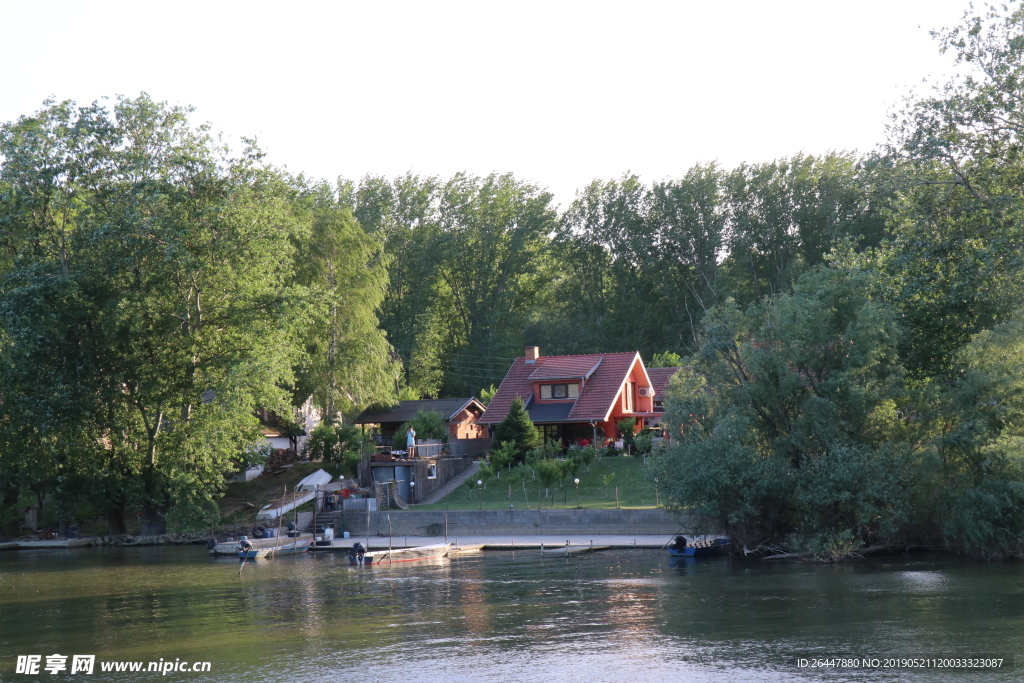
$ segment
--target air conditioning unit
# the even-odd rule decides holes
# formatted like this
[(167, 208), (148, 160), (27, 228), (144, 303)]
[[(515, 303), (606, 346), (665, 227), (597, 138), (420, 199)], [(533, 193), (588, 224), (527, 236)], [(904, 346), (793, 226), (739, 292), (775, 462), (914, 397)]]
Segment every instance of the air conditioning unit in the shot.
[(653, 387), (640, 387), (638, 391), (640, 397), (653, 397), (655, 393)]

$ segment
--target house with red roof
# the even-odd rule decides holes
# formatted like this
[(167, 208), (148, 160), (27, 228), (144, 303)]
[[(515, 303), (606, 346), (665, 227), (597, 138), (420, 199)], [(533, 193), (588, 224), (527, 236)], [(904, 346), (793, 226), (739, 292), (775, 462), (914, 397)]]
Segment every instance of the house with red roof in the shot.
[(584, 439), (593, 442), (605, 437), (615, 439), (619, 437), (616, 422), (628, 417), (637, 418), (637, 430), (658, 420), (664, 412), (662, 391), (669, 378), (678, 368), (659, 368), (654, 378), (645, 367), (638, 352), (629, 352), (542, 357), (537, 346), (527, 347), (524, 356), (515, 360), (478, 422), (494, 427), (505, 419), (515, 397), (522, 398), (531, 419), (541, 432), (546, 442), (578, 443)]

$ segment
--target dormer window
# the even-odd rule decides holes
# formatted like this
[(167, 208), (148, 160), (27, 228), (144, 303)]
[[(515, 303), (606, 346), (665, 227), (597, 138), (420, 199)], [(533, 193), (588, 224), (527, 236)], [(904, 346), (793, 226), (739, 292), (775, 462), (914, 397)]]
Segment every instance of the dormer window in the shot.
[(562, 384), (542, 384), (540, 387), (540, 399), (545, 400), (574, 399), (578, 397), (579, 393), (579, 383), (564, 383)]

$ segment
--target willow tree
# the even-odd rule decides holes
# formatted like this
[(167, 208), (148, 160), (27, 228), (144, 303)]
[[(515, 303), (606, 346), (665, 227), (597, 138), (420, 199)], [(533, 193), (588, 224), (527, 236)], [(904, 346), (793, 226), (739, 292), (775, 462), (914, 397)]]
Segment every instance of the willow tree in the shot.
[(320, 183), (305, 190), (299, 203), (311, 228), (296, 245), (295, 270), (297, 282), (307, 289), (308, 313), (302, 336), (305, 352), (299, 367), (296, 395), (303, 401), (309, 395), (329, 423), (347, 412), (375, 402), (385, 402), (395, 396), (397, 380), (401, 369), (394, 359), (392, 349), (378, 323), (377, 311), (385, 298), (388, 282), (387, 261), (379, 234), (368, 233), (360, 228), (340, 188)]

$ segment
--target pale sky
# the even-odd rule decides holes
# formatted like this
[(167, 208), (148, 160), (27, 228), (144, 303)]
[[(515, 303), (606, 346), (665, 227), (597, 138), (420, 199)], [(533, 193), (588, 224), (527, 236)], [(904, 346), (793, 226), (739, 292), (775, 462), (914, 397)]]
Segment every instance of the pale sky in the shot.
[(108, 95), (148, 93), (156, 99), (195, 106), (195, 121), (207, 121), (230, 138), (256, 136), (271, 162), (314, 177), (381, 175), (511, 172), (552, 191), (563, 208), (589, 181), (635, 171), (648, 181), (680, 176), (695, 163), (717, 160), (726, 167), (796, 154), (871, 148), (884, 140), (888, 111), (925, 78), (944, 81), (953, 59), (941, 56), (927, 30), (957, 23), (967, 0), (829, 0), (591, 2), (256, 2), (59, 2), (0, 0), (0, 59), (5, 66), (0, 93), (0, 122), (36, 111), (48, 95), (84, 104)]

